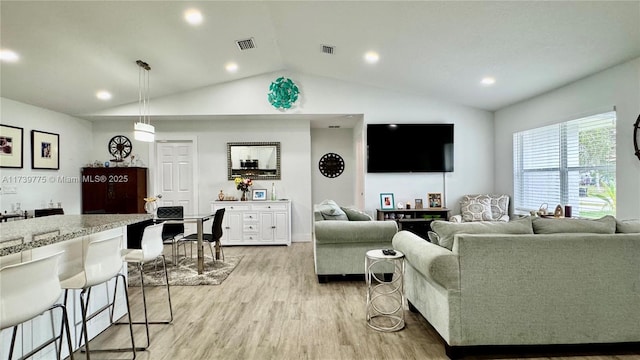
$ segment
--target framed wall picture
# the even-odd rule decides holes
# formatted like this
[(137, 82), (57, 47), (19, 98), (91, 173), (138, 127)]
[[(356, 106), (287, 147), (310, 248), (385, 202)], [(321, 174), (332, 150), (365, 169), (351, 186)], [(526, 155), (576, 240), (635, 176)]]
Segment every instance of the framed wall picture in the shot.
[(23, 128), (6, 125), (0, 125), (0, 168), (23, 168)]
[(31, 130), (31, 148), (32, 169), (48, 169), (59, 170), (59, 134), (44, 132), (36, 130)]
[(415, 199), (414, 204), (415, 202), (415, 209), (423, 209), (423, 204), (422, 199)]
[(394, 194), (392, 193), (381, 193), (380, 196), (381, 209), (384, 210), (390, 209), (394, 209), (395, 207), (394, 198)]
[(442, 208), (442, 194), (440, 193), (428, 193), (427, 196), (428, 201), (429, 205), (429, 208)]
[(252, 200), (257, 201), (267, 200), (266, 199), (267, 189), (254, 189), (252, 192)]

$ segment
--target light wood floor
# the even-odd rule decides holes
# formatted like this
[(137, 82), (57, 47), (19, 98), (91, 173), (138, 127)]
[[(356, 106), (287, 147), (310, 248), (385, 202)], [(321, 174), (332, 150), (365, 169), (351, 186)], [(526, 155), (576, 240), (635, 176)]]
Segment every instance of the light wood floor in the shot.
[[(406, 328), (398, 332), (382, 333), (370, 329), (365, 323), (365, 281), (337, 281), (319, 285), (314, 272), (312, 243), (295, 243), (291, 246), (259, 247), (225, 247), (225, 255), (244, 255), (242, 261), (224, 283), (217, 286), (171, 287), (175, 318), (171, 325), (151, 325), (151, 347), (146, 351), (138, 352), (138, 359), (148, 360), (217, 359), (447, 359), (442, 341), (431, 327), (420, 315), (406, 311)], [(124, 326), (113, 326), (90, 343), (94, 348), (128, 345), (128, 329)], [(153, 318), (167, 317), (164, 288), (149, 288), (148, 295), (151, 299), (150, 311)], [(640, 360), (640, 351), (633, 355), (602, 355), (559, 357), (553, 359), (619, 359)], [(135, 319), (141, 319), (141, 293), (138, 287), (129, 289)], [(130, 353), (114, 354), (93, 353), (91, 359), (131, 359)], [(144, 344), (144, 326), (135, 326), (136, 344)], [(530, 353), (515, 356), (501, 355), (501, 358), (533, 357)], [(84, 359), (83, 354), (77, 353), (77, 358)]]

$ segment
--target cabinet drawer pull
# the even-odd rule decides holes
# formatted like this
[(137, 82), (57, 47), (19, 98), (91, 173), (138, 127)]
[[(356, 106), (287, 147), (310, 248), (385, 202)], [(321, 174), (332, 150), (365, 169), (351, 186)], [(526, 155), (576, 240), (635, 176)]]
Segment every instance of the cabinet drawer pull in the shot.
[(274, 229), (277, 227), (275, 226), (270, 227), (273, 229)]

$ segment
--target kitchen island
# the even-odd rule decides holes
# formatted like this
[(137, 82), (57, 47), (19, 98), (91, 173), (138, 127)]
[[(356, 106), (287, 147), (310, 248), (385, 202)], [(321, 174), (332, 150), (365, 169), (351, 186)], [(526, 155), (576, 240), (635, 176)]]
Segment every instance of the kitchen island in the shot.
[[(118, 214), (112, 215), (101, 214), (97, 215), (58, 215), (0, 223), (0, 267), (43, 257), (57, 252), (64, 251), (59, 260), (59, 277), (63, 279), (82, 271), (84, 250), (89, 242), (109, 238), (120, 238), (123, 248), (127, 248), (127, 226), (151, 220), (153, 215), (143, 214)], [(44, 315), (22, 324), (21, 335), (17, 342), (14, 356), (18, 357), (39, 345), (40, 340), (50, 337), (52, 328), (50, 316)], [(67, 304), (74, 349), (78, 348), (77, 342), (81, 327), (79, 304), (79, 291), (73, 291)], [(91, 308), (98, 308), (110, 302), (113, 296), (115, 281), (111, 280), (106, 284), (93, 287), (91, 298)], [(90, 339), (111, 325), (108, 312), (104, 312), (92, 320), (89, 325)], [(6, 329), (0, 333), (0, 354), (2, 358), (7, 358), (6, 350), (11, 339), (11, 329)], [(123, 291), (119, 291), (116, 300), (115, 318), (119, 317), (127, 313)], [(43, 357), (55, 356), (54, 346), (50, 345), (49, 354), (42, 353)], [(123, 262), (122, 272), (126, 275), (126, 266)], [(63, 357), (67, 349), (63, 346)], [(62, 295), (59, 302), (63, 301)]]

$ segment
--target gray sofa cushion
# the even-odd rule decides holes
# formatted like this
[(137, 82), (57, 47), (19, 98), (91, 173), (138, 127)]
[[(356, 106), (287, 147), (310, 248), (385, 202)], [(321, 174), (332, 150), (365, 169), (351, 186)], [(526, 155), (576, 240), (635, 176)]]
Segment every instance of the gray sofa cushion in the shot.
[(551, 218), (541, 218), (535, 217), (532, 222), (533, 228), (535, 234), (575, 233), (587, 233), (612, 234), (616, 232), (616, 219), (612, 216), (608, 215), (601, 218), (592, 220), (588, 219), (569, 219), (563, 218), (559, 219)]
[[(316, 246), (320, 246), (328, 244), (335, 244), (346, 245), (354, 243), (371, 243), (390, 242), (393, 237), (398, 230), (396, 221), (320, 221), (315, 223), (314, 229)], [(362, 261), (364, 261), (364, 253), (362, 253)]]
[(316, 210), (320, 211), (321, 214), (324, 220), (349, 220), (345, 212), (339, 207), (335, 201), (331, 200), (325, 200), (316, 206)]
[(453, 248), (454, 238), (456, 234), (533, 234), (533, 230), (530, 216), (524, 218), (515, 220), (508, 222), (480, 222), (458, 223), (454, 223), (446, 221), (433, 221), (431, 224), (432, 229), (437, 233), (439, 245), (450, 250)]
[(637, 219), (633, 220), (616, 220), (616, 232), (619, 233), (640, 233), (640, 219)]
[(342, 211), (343, 210), (347, 217), (349, 221), (371, 221), (372, 219), (373, 218), (369, 215), (357, 209), (345, 207), (341, 207)]

